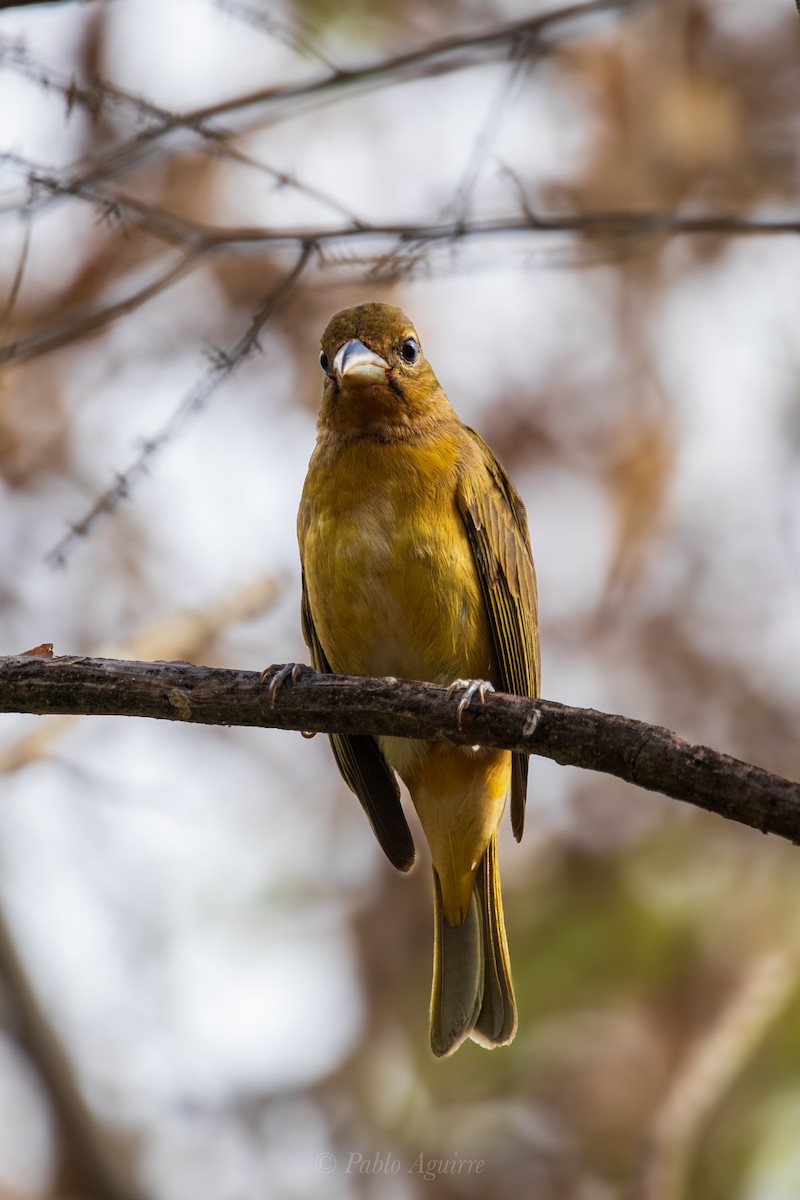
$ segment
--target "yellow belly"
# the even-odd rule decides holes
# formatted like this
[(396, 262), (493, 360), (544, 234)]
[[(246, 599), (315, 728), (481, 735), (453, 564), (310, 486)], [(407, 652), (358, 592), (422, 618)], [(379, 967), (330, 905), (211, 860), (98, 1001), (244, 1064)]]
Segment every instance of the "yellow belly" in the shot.
[(422, 743), (425, 749), (416, 762), (408, 764), (407, 774), (402, 773), (387, 752), (387, 758), (407, 784), (431, 851), (431, 857), (441, 883), (443, 909), (451, 925), (460, 924), (466, 915), (474, 887), (475, 874), (491, 837), (502, 817), (511, 776), (511, 756), (509, 752), (486, 749), (457, 748), (443, 743)]
[[(480, 678), (499, 684), (490, 631), (473, 554), (455, 501), (457, 445), (431, 448), (402, 444), (359, 443), (342, 448), (330, 461), (311, 463), (299, 519), (301, 550), (311, 610), (318, 638), (332, 669), (338, 673), (395, 676), (448, 684), (457, 678)], [(476, 867), (502, 814), (510, 778), (511, 754), (395, 738), (379, 739), (386, 759), (407, 785), (421, 821), (441, 881), (444, 911), (453, 924), (461, 920), (469, 904)]]
[(331, 467), (321, 467), (309, 478), (303, 502), (309, 506), (301, 548), (311, 608), (320, 641), (334, 671), (345, 673), (387, 675), (447, 683), (458, 676), (494, 679), (491, 637), (473, 556), (455, 500), (454, 462), (441, 463), (441, 452), (402, 444), (381, 445), (359, 443), (346, 449)]

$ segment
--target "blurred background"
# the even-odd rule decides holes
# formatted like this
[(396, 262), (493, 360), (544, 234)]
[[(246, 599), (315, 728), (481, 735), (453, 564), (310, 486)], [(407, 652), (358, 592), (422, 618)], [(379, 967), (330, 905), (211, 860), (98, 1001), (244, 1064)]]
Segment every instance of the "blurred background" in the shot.
[[(299, 631), (299, 570), (294, 524), (320, 397), (319, 335), (334, 310), (371, 298), (404, 306), (460, 416), (478, 429), (509, 469), (527, 504), (540, 586), (544, 696), (652, 721), (787, 776), (800, 778), (800, 255), (796, 235), (745, 236), (747, 223), (800, 222), (800, 20), (792, 0), (611, 0), (535, 24), (558, 0), (406, 0), (121, 0), (20, 8), (0, 15), (0, 653), (54, 642), (55, 652), (174, 659), (249, 669), (307, 657)], [(128, 720), (3, 717), (0, 733), (0, 1198), (247, 1200), (299, 1197), (794, 1200), (800, 1195), (800, 850), (616, 781), (534, 760), (525, 839), (518, 847), (505, 828), (500, 856), (521, 1028), (513, 1047), (489, 1054), (473, 1045), (437, 1063), (426, 1041), (432, 934), (426, 847), (408, 878), (388, 867), (321, 737)], [(692, 217), (709, 218), (703, 236), (681, 228)]]

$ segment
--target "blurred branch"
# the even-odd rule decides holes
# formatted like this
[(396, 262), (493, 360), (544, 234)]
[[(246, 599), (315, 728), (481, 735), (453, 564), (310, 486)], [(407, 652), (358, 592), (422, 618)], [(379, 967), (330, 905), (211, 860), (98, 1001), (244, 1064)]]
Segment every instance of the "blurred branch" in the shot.
[(769, 950), (752, 964), (719, 1017), (702, 1037), (679, 1071), (656, 1117), (646, 1154), (645, 1171), (640, 1185), (635, 1192), (636, 1200), (682, 1200), (687, 1194), (687, 1179), (692, 1152), (701, 1136), (704, 1123), (745, 1066), (774, 1021), (779, 1017), (797, 987), (798, 961), (795, 953), (787, 949)]
[(216, 7), (246, 24), (283, 43), (298, 55), (315, 59), (324, 67), (334, 70), (334, 64), (318, 44), (315, 33), (297, 14), (293, 14), (291, 20), (278, 17), (257, 6), (250, 6), (235, 0), (214, 0)]
[(620, 716), (501, 694), (488, 695), (484, 705), (475, 702), (464, 712), (463, 730), (456, 723), (455, 705), (444, 688), (432, 684), (351, 676), (320, 675), (304, 667), (296, 683), (286, 683), (276, 692), (274, 704), (259, 674), (174, 663), (127, 662), (103, 659), (15, 657), (0, 658), (0, 711), (133, 716), (211, 724), (253, 726), (315, 732), (386, 735), (490, 746), (549, 757), (558, 762), (600, 771), (800, 844), (800, 785), (708, 748), (688, 743), (669, 730)]
[[(371, 261), (385, 271), (388, 262), (414, 244), (419, 249), (439, 243), (454, 245), (489, 237), (566, 233), (599, 239), (644, 239), (674, 236), (779, 236), (800, 234), (800, 217), (771, 220), (720, 214), (686, 217), (668, 213), (616, 211), (543, 217), (531, 211), (523, 215), (470, 221), (454, 220), (432, 223), (405, 223), (370, 225), (355, 221), (342, 227), (282, 229), (251, 227), (215, 229), (122, 196), (103, 195), (85, 188), (80, 194), (101, 206), (107, 215), (125, 219), (170, 244), (185, 244), (185, 253), (152, 280), (121, 299), (72, 316), (59, 323), (34, 332), (0, 348), (0, 364), (32, 358), (84, 337), (135, 309), (182, 277), (210, 253), (254, 246), (298, 250), (306, 260), (314, 250), (337, 244), (359, 248), (359, 243), (393, 241), (389, 254), (379, 246), (374, 255), (361, 258), (365, 270)], [(37, 180), (55, 187), (52, 181)]]
[(171, 261), (147, 282), (116, 301), (78, 312), (60, 321), (55, 321), (0, 349), (0, 363), (34, 358), (99, 331), (119, 318), (132, 312), (182, 278), (197, 266), (202, 256), (200, 251), (191, 248)]
[(68, 532), (48, 553), (47, 558), (52, 565), (64, 565), (66, 555), (76, 540), (87, 535), (100, 517), (113, 511), (129, 494), (130, 490), (147, 472), (150, 465), (167, 444), (175, 438), (189, 420), (203, 410), (222, 383), (226, 381), (254, 351), (260, 349), (259, 336), (269, 321), (279, 310), (301, 277), (314, 252), (314, 245), (305, 245), (291, 269), (266, 295), (252, 317), (249, 326), (230, 349), (214, 348), (210, 350), (211, 368), (186, 395), (167, 421), (155, 435), (143, 442), (140, 451), (124, 472), (117, 474), (114, 484), (97, 498), (93, 505), (78, 522), (73, 523)]
[(17, 265), (6, 304), (0, 316), (0, 338), (4, 328), (11, 320), (17, 301), (27, 262), (30, 244), (31, 221), (25, 220), (22, 244)]
[(71, 1), (69, 0), (0, 0), (0, 10), (37, 6), (56, 3), (63, 4)]
[(656, 0), (589, 0), (585, 3), (571, 4), (509, 24), (497, 25), (480, 33), (444, 39), (412, 51), (354, 69), (333, 67), (317, 78), (300, 83), (268, 87), (181, 114), (168, 112), (97, 79), (80, 88), (73, 79), (65, 83), (12, 46), (0, 44), (0, 56), (28, 73), (35, 72), (42, 85), (63, 91), (69, 108), (79, 102), (95, 113), (105, 101), (131, 108), (139, 120), (150, 124), (105, 154), (94, 159), (81, 171), (80, 163), (74, 167), (65, 190), (97, 183), (122, 173), (150, 156), (160, 140), (177, 130), (187, 130), (200, 138), (220, 141), (233, 133), (210, 123), (249, 109), (257, 109), (259, 125), (273, 111), (278, 119), (298, 109), (398, 83), (459, 71), (519, 54), (521, 46), (528, 52), (542, 49), (547, 37), (561, 25), (567, 25), (610, 12), (630, 10)]
[(90, 1197), (94, 1200), (139, 1200), (142, 1194), (131, 1182), (126, 1146), (114, 1144), (115, 1138), (92, 1115), (77, 1084), (72, 1066), (29, 981), (4, 915), (0, 910), (0, 977), (12, 1009), (14, 1034), (32, 1062), (50, 1101), (60, 1137), (61, 1164), (59, 1174), (59, 1194)]
[[(37, 164), (10, 149), (0, 154), (0, 163), (16, 168), (25, 178), (26, 200), (8, 202), (0, 206), (0, 215), (17, 214), (29, 219), (37, 210), (55, 199), (78, 198), (94, 204), (105, 218), (111, 215), (120, 216), (119, 207), (110, 193), (100, 190), (101, 180), (59, 178), (52, 168)], [(358, 224), (357, 218), (337, 199), (324, 190), (301, 180), (290, 172), (270, 166), (232, 144), (227, 133), (213, 134), (208, 132), (209, 154), (228, 159), (270, 177), (277, 188), (288, 187)], [(25, 68), (26, 74), (48, 90), (58, 90), (64, 97), (68, 108), (72, 107), (78, 98), (82, 98), (88, 107), (91, 92), (78, 86), (74, 79), (55, 79), (36, 65), (23, 50), (5, 45), (0, 39), (0, 62)], [(121, 107), (141, 107), (164, 121), (172, 116), (164, 109), (120, 91), (111, 84), (102, 85)], [(170, 216), (165, 211), (147, 207), (131, 198), (118, 198), (133, 211), (149, 212), (168, 221)], [(180, 240), (156, 223), (150, 231), (168, 241)]]
[(657, 0), (589, 0), (583, 3), (574, 3), (513, 22), (497, 25), (481, 32), (442, 39), (408, 52), (357, 68), (335, 68), (325, 75), (302, 83), (268, 87), (194, 110), (176, 119), (178, 124), (198, 128), (205, 122), (253, 107), (268, 111), (273, 108), (294, 108), (302, 104), (328, 101), (333, 96), (374, 89), (412, 80), (447, 74), (515, 56), (523, 45), (531, 52), (540, 41), (561, 25), (567, 25), (610, 12), (632, 10)]

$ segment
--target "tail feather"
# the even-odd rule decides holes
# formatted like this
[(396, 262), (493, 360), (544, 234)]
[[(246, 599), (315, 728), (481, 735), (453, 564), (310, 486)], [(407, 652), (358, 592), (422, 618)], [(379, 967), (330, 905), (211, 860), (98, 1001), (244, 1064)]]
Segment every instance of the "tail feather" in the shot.
[(504, 925), (495, 833), (491, 839), (477, 873), (476, 885), (463, 924), (451, 926), (443, 912), (440, 880), (434, 868), (434, 965), (431, 1004), (431, 1048), (437, 1057), (448, 1055), (457, 1049), (468, 1036), (487, 1047), (509, 1043), (516, 1033), (517, 1018)]
[(513, 1040), (517, 1029), (517, 1012), (512, 982), (504, 919), (495, 833), (490, 841), (477, 875), (476, 886), (483, 923), (483, 947), (485, 968), (484, 999), (472, 1036), (479, 1043), (488, 1047), (507, 1044)]
[(431, 1048), (437, 1057), (452, 1053), (470, 1033), (478, 1017), (483, 997), (483, 978), (482, 927), (474, 893), (464, 921), (460, 926), (450, 925), (443, 913), (441, 886), (437, 873), (434, 868), (434, 967), (430, 1017), (431, 1025)]

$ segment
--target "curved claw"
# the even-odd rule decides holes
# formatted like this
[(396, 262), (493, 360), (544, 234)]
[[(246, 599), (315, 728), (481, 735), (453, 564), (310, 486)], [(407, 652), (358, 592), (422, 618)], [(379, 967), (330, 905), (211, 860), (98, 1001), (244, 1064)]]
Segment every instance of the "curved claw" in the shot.
[[(270, 707), (275, 708), (277, 692), (287, 678), (291, 677), (292, 683), (296, 683), (303, 669), (302, 664), (294, 663), (288, 663), (282, 667), (271, 677), (268, 690)], [(273, 668), (266, 668), (261, 674), (261, 680), (265, 683)]]
[(460, 689), (466, 689), (463, 697), (459, 703), (457, 710), (457, 723), (460, 731), (462, 727), (463, 713), (469, 705), (473, 697), (477, 693), (483, 705), (485, 701), (486, 693), (495, 691), (494, 686), (488, 681), (478, 679), (474, 680), (456, 679), (447, 688), (446, 697), (450, 698), (454, 691)]

